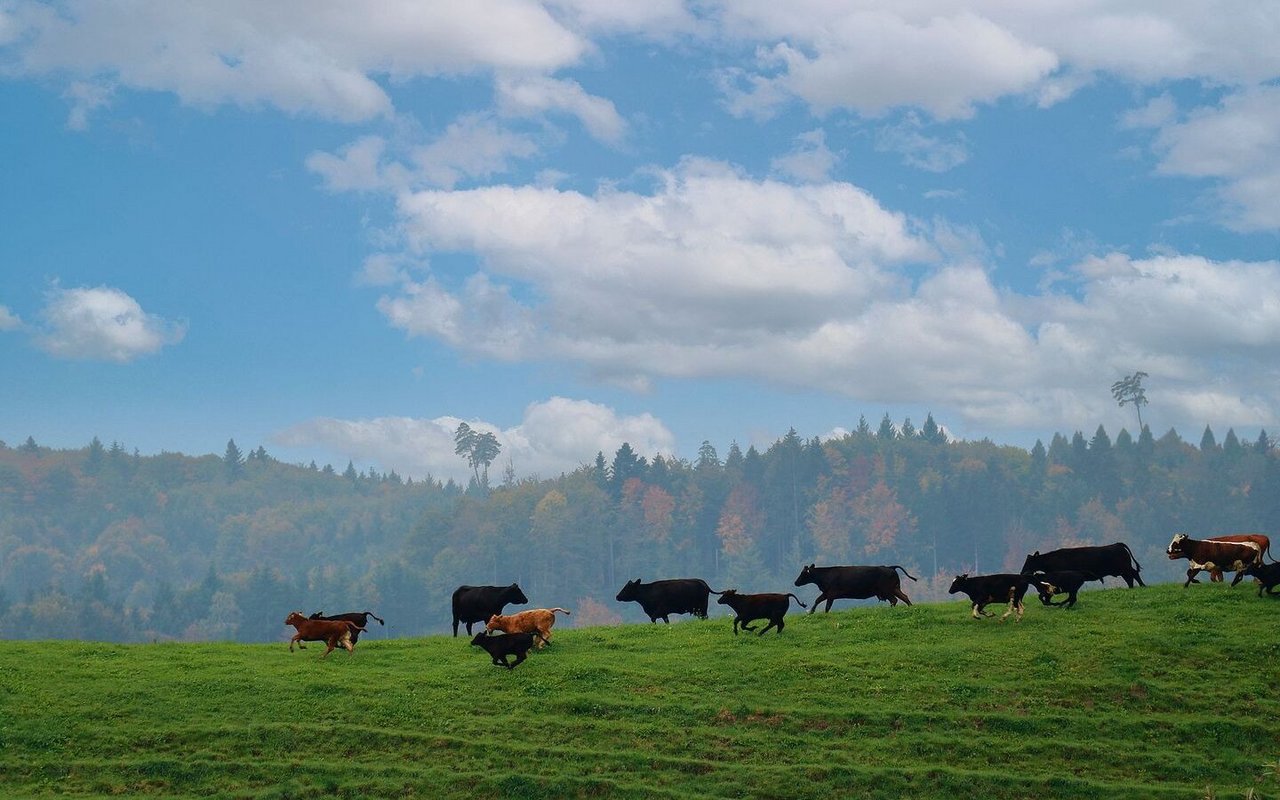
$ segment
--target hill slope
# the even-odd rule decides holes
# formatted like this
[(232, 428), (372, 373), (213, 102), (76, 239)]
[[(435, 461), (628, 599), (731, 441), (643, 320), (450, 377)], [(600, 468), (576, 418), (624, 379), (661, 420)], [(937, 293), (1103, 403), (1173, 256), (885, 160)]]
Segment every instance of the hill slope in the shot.
[(1279, 602), (1257, 598), (1250, 585), (1087, 591), (1074, 611), (1029, 606), (1022, 624), (969, 620), (966, 602), (855, 609), (810, 617), (792, 614), (782, 636), (732, 636), (727, 617), (685, 623), (560, 630), (554, 645), (511, 672), (496, 668), (463, 638), (377, 639), (377, 630), (355, 650), (320, 660), (321, 647), (290, 655), (284, 645), (189, 644), (119, 645), (61, 642), (8, 642), (0, 651), (0, 792), (17, 796), (108, 795), (279, 797), (364, 796), (503, 797), (820, 797), (1179, 798), (1279, 796), (1276, 690)]

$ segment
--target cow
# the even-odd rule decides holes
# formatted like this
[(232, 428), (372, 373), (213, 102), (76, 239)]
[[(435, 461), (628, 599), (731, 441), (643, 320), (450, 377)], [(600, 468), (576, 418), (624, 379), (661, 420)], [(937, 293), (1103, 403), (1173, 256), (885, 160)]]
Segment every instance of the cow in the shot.
[(1026, 557), (1020, 573), (1027, 575), (1038, 571), (1049, 572), (1068, 570), (1088, 572), (1098, 576), (1100, 580), (1107, 576), (1116, 576), (1125, 580), (1129, 588), (1133, 588), (1135, 579), (1139, 586), (1146, 586), (1140, 576), (1141, 567), (1127, 545), (1121, 541), (1110, 545), (1063, 548), (1042, 554), (1038, 551)]
[(989, 617), (995, 615), (984, 610), (985, 606), (993, 602), (1008, 603), (1008, 610), (1000, 618), (1001, 623), (1011, 614), (1016, 613), (1015, 621), (1020, 622), (1024, 612), (1023, 598), (1030, 584), (1030, 577), (1024, 574), (994, 574), (975, 576), (970, 576), (966, 573), (955, 578), (948, 591), (949, 595), (962, 592), (970, 598), (972, 605), (972, 618), (978, 619), (982, 616)]
[[(1031, 584), (1036, 587), (1043, 606), (1054, 605), (1070, 608), (1074, 606), (1077, 600), (1077, 594), (1085, 581), (1102, 580), (1096, 574), (1073, 570), (1060, 570), (1052, 572), (1037, 572), (1029, 576)], [(1066, 600), (1054, 602), (1052, 598), (1055, 594), (1069, 594)]]
[(616, 596), (618, 602), (638, 602), (646, 615), (655, 623), (660, 618), (669, 625), (669, 614), (690, 614), (705, 619), (708, 614), (709, 595), (722, 593), (711, 589), (705, 581), (697, 578), (660, 580), (645, 584), (638, 578), (626, 583)]
[(459, 623), (465, 623), (467, 635), (471, 635), (473, 623), (486, 623), (494, 614), (500, 614), (506, 604), (527, 604), (528, 600), (517, 583), (506, 586), (459, 586), (452, 595), (453, 637), (457, 637)]
[(797, 587), (812, 583), (821, 591), (808, 613), (814, 613), (822, 601), (826, 603), (824, 613), (830, 611), (835, 599), (866, 599), (874, 597), (895, 607), (899, 599), (910, 607), (912, 601), (902, 592), (898, 571), (913, 581), (918, 580), (900, 566), (837, 566), (819, 567), (811, 564), (804, 567), (795, 581)]
[[(529, 650), (533, 647), (534, 637), (532, 633), (520, 633), (497, 635), (492, 636), (485, 632), (478, 632), (471, 640), (471, 645), (480, 647), (488, 652), (494, 665), (513, 669), (526, 659)], [(515, 656), (515, 662), (508, 662), (507, 658), (510, 654)]]
[(301, 649), (305, 649), (304, 641), (324, 641), (328, 648), (321, 658), (327, 657), (336, 646), (342, 646), (352, 655), (354, 646), (353, 637), (365, 629), (349, 621), (341, 620), (318, 620), (308, 619), (299, 611), (293, 611), (286, 617), (284, 624), (294, 626), (296, 631), (289, 644), (289, 651), (293, 653), (293, 646), (296, 641)]
[(549, 609), (531, 609), (511, 615), (494, 614), (486, 623), (486, 632), (501, 631), (508, 634), (521, 633), (533, 634), (537, 640), (538, 650), (550, 643), (551, 629), (554, 624), (556, 612), (568, 615), (572, 612), (565, 609), (557, 607)]
[(776, 628), (779, 635), (784, 627), (784, 616), (790, 606), (790, 600), (794, 598), (801, 608), (808, 608), (798, 597), (790, 593), (739, 594), (735, 589), (723, 591), (717, 602), (722, 605), (727, 605), (735, 612), (734, 625), (734, 635), (738, 635), (739, 628), (754, 632), (755, 628), (746, 624), (757, 619), (768, 619), (770, 623), (757, 633), (761, 636), (771, 628)]
[[(1271, 558), (1269, 550), (1270, 542), (1269, 537), (1263, 534), (1232, 534), (1210, 537), (1207, 541), (1237, 542), (1235, 543), (1254, 542), (1260, 547), (1262, 556), (1267, 559)], [(1222, 571), (1216, 569), (1210, 571), (1211, 582), (1220, 582), (1224, 580)], [(1191, 582), (1198, 582), (1197, 579)]]
[(1258, 596), (1262, 595), (1264, 588), (1268, 595), (1275, 595), (1274, 587), (1280, 584), (1280, 563), (1267, 563), (1255, 562), (1241, 570), (1240, 575), (1254, 577), (1259, 584)]
[(1255, 542), (1232, 542), (1192, 539), (1184, 533), (1177, 533), (1173, 537), (1166, 551), (1170, 560), (1186, 558), (1190, 564), (1184, 584), (1184, 588), (1190, 585), (1201, 570), (1235, 571), (1237, 573), (1231, 584), (1234, 588), (1244, 577), (1242, 570), (1249, 565), (1261, 562), (1261, 547)]
[[(346, 621), (354, 623), (362, 630), (366, 628), (370, 617), (378, 621), (380, 625), (385, 625), (384, 619), (378, 617), (370, 611), (362, 612), (350, 612), (334, 615), (324, 615), (323, 612), (315, 612), (308, 619), (317, 620)], [(357, 632), (352, 634), (352, 645), (358, 642), (359, 633)]]

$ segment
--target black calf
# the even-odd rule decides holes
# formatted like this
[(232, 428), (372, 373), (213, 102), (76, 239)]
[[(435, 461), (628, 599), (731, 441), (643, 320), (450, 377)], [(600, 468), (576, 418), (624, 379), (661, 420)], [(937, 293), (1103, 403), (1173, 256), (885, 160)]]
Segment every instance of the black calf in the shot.
[(1265, 588), (1268, 595), (1275, 595), (1274, 588), (1280, 584), (1280, 562), (1273, 563), (1252, 563), (1239, 573), (1240, 576), (1250, 576), (1255, 578), (1259, 583), (1258, 595), (1261, 596)]
[(755, 628), (746, 624), (757, 619), (768, 619), (770, 623), (758, 632), (761, 636), (771, 628), (776, 628), (779, 634), (784, 626), (783, 618), (788, 609), (792, 598), (803, 608), (808, 608), (798, 597), (790, 593), (740, 594), (731, 589), (723, 592), (717, 604), (727, 605), (735, 612), (734, 625), (734, 634), (738, 635), (738, 628), (754, 632)]
[[(530, 633), (521, 633), (498, 635), (491, 636), (482, 631), (471, 640), (471, 644), (482, 647), (490, 654), (494, 665), (513, 669), (527, 658), (527, 653), (534, 645), (534, 635)], [(511, 655), (515, 655), (515, 662), (508, 662), (506, 658)]]

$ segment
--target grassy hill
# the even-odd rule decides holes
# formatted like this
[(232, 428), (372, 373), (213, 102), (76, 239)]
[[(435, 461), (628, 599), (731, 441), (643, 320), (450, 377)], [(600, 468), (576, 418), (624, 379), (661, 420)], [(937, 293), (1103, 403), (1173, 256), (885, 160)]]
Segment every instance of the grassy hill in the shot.
[(1274, 685), (1280, 672), (1280, 602), (1257, 598), (1250, 584), (1086, 591), (1074, 611), (1030, 606), (1022, 624), (971, 621), (964, 601), (902, 608), (864, 607), (809, 618), (793, 613), (782, 636), (732, 636), (728, 617), (682, 623), (558, 630), (555, 644), (510, 673), (459, 638), (369, 639), (351, 656), (338, 651), (322, 662), (318, 645), (290, 655), (284, 645), (192, 644), (116, 645), (69, 642), (7, 642), (0, 650), (0, 793), (6, 796), (449, 797), (535, 797), (1176, 798), (1280, 797), (1280, 698)]

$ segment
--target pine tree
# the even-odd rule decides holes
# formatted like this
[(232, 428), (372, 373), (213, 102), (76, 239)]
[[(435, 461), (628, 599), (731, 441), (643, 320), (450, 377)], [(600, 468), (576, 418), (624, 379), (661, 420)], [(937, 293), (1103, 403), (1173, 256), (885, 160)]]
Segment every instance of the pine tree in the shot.
[(227, 444), (225, 453), (223, 458), (225, 474), (229, 481), (233, 481), (239, 479), (243, 474), (245, 462), (244, 456), (233, 440), (235, 439), (230, 439)]
[(105, 458), (105, 449), (96, 435), (92, 440), (89, 446), (83, 470), (85, 474), (92, 475), (96, 475), (101, 471)]

